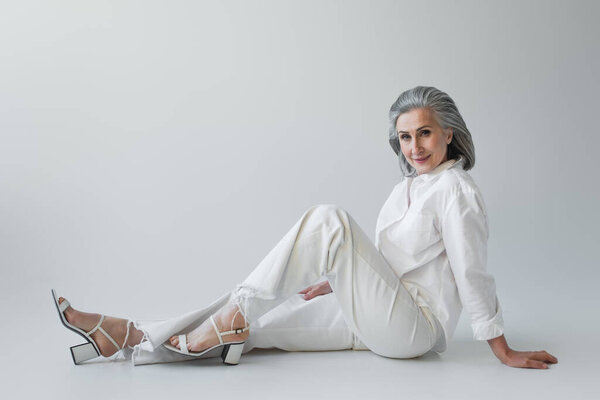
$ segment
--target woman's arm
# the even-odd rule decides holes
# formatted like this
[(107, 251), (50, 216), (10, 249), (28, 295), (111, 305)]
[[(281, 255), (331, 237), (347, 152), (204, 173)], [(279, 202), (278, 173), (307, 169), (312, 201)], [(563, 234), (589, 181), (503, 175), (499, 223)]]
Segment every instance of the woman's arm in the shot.
[(523, 352), (513, 350), (509, 347), (503, 334), (503, 324), (502, 313), (495, 292), (495, 279), (486, 271), (488, 230), (485, 206), (479, 190), (462, 192), (447, 208), (442, 223), (442, 235), (461, 301), (466, 310), (470, 314), (475, 340), (486, 340), (499, 360), (506, 365), (514, 367), (546, 369), (548, 363), (552, 364), (557, 363), (557, 359), (545, 351)]
[(474, 339), (482, 341), (497, 337), (503, 334), (503, 322), (502, 311), (496, 294), (495, 279), (487, 270), (487, 243), (489, 232), (485, 207), (482, 196), (476, 188), (461, 188), (450, 197), (441, 216), (441, 233), (450, 267), (462, 306), (470, 318)]
[(549, 364), (555, 364), (558, 362), (557, 358), (545, 351), (540, 351), (526, 352), (511, 350), (507, 343), (504, 334), (495, 338), (488, 340), (488, 343), (493, 352), (500, 361), (504, 364), (513, 367), (543, 369), (547, 369)]

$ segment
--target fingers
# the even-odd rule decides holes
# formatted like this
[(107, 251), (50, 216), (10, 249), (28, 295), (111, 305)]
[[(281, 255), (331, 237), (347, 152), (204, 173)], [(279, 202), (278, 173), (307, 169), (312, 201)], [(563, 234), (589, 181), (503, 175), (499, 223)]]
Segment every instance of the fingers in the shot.
[(320, 293), (318, 288), (313, 288), (305, 294), (304, 297), (305, 300), (310, 300), (315, 297), (320, 295), (324, 293)]
[(511, 351), (508, 360), (503, 361), (508, 365), (514, 367), (541, 369), (548, 369), (550, 364), (555, 364), (558, 362), (557, 358), (545, 351), (529, 351), (523, 352), (515, 351)]
[(309, 300), (313, 298), (317, 295), (316, 292), (317, 291), (312, 290), (308, 292), (304, 295), (304, 299), (307, 300)]
[(328, 281), (324, 281), (308, 287), (297, 293), (300, 294), (305, 294), (304, 299), (309, 300), (317, 296), (330, 293), (333, 291)]
[(548, 369), (548, 365), (545, 363), (544, 362), (531, 359), (530, 359), (526, 361), (525, 366), (525, 367), (529, 368), (540, 369)]
[(299, 292), (297, 293), (300, 294), (305, 294), (309, 292), (311, 289), (312, 291), (313, 286), (310, 286), (306, 288)]
[(540, 351), (532, 353), (532, 358), (536, 359), (537, 360), (549, 363), (556, 364), (558, 361), (556, 357), (545, 351)]
[(332, 289), (328, 281), (323, 281), (317, 285), (317, 289), (319, 290), (320, 294), (326, 294), (332, 292)]
[(328, 294), (333, 292), (328, 282), (323, 282), (318, 284), (312, 285), (297, 293), (300, 294), (304, 294), (303, 298), (306, 300), (309, 300), (317, 296), (322, 295)]
[(548, 364), (555, 364), (558, 362), (557, 358), (545, 351), (538, 351), (534, 352), (530, 352), (525, 363), (524, 367), (528, 368), (543, 369), (548, 369)]

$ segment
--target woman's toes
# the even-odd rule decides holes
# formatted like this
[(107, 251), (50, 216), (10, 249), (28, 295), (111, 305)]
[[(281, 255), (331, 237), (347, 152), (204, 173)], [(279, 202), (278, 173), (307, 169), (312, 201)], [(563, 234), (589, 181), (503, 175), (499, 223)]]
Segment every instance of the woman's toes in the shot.
[[(75, 310), (70, 305), (64, 310), (64, 314), (68, 322), (74, 324), (78, 321), (75, 320)], [(62, 304), (66, 299), (62, 297), (59, 297), (58, 302), (60, 304)]]

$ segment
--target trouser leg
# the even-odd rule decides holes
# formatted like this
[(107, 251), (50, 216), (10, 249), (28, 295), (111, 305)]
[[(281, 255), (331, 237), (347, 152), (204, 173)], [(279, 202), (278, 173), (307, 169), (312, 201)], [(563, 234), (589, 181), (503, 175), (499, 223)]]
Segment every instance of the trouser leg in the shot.
[(289, 351), (328, 351), (354, 349), (356, 338), (346, 323), (336, 298), (333, 294), (321, 295), (307, 301), (299, 294), (291, 296), (281, 304), (268, 312), (252, 323), (250, 335), (244, 347), (244, 353), (248, 352), (255, 348), (274, 348)]
[(329, 281), (338, 302), (347, 325), (370, 350), (382, 356), (398, 358), (411, 358), (427, 352), (433, 344), (433, 335), (431, 326), (402, 283), (364, 232), (346, 211), (334, 205), (318, 205), (308, 209), (280, 241), (251, 273), (233, 292), (232, 299), (241, 304), (247, 320), (250, 324), (301, 290), (325, 276)]

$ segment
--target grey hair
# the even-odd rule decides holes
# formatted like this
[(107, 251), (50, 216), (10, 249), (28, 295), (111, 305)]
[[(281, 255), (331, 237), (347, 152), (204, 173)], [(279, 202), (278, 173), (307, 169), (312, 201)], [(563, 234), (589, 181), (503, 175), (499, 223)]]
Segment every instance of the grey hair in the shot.
[(404, 177), (416, 176), (416, 170), (406, 159), (400, 149), (400, 143), (396, 127), (397, 120), (400, 115), (413, 109), (428, 108), (433, 111), (438, 123), (443, 129), (452, 128), (453, 132), (452, 142), (448, 146), (448, 159), (463, 159), (463, 170), (469, 170), (475, 165), (475, 151), (470, 133), (456, 105), (449, 95), (433, 87), (417, 86), (417, 87), (404, 91), (392, 105), (389, 114), (390, 125), (389, 130), (389, 141), (393, 150), (398, 156), (401, 171)]

